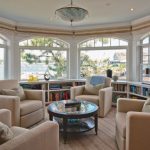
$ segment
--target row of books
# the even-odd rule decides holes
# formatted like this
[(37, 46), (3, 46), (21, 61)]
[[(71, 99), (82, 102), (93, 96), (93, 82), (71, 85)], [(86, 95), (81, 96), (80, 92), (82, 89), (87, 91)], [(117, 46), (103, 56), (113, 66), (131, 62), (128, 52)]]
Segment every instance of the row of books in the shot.
[(142, 90), (143, 95), (146, 96), (150, 97), (150, 89), (148, 88), (143, 87)]
[(49, 101), (53, 101), (66, 100), (70, 99), (70, 91), (65, 91), (61, 92), (50, 92), (49, 95)]
[(21, 84), (20, 82), (20, 86), (21, 86), (25, 89), (37, 89), (41, 90), (42, 89), (42, 85), (40, 84)]
[(127, 91), (127, 85), (125, 84), (112, 84), (114, 92), (115, 91), (123, 91), (123, 92)]
[(130, 92), (137, 94), (141, 94), (141, 87), (133, 85), (130, 85)]
[(85, 82), (75, 82), (74, 85), (75, 86), (85, 85)]

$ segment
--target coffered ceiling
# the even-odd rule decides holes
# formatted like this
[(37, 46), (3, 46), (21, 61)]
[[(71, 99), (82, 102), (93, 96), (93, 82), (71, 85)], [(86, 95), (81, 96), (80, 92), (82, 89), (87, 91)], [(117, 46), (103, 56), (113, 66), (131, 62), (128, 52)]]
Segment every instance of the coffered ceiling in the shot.
[[(122, 23), (130, 24), (131, 22), (132, 21), (150, 15), (150, 0), (73, 0), (74, 5), (87, 9), (89, 13), (89, 16), (84, 20), (80, 22), (74, 23), (73, 22), (73, 27), (76, 28), (91, 28), (95, 26)], [(14, 21), (15, 23), (20, 25), (22, 24), (37, 26), (44, 26), (52, 28), (71, 28), (70, 23), (68, 22), (63, 21), (55, 15), (55, 10), (59, 8), (67, 5), (70, 4), (70, 0), (0, 0), (0, 17), (10, 20)], [(131, 8), (133, 8), (133, 11), (131, 11)]]

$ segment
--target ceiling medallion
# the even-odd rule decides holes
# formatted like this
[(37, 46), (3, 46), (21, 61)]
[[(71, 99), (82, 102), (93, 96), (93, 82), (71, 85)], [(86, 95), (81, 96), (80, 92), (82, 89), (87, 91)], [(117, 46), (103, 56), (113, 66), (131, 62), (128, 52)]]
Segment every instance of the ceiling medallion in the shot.
[(75, 22), (81, 21), (88, 15), (88, 11), (86, 9), (79, 7), (73, 6), (73, 4), (72, 0), (71, 0), (71, 4), (68, 6), (63, 7), (56, 10), (55, 13), (55, 14), (61, 18), (62, 20), (72, 22), (70, 23)]

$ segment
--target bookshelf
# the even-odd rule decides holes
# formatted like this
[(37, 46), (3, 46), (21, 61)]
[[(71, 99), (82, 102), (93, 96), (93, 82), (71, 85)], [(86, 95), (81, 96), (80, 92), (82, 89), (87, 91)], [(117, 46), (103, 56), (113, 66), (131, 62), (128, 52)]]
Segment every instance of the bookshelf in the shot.
[(24, 81), (20, 82), (20, 84), (21, 86), (26, 89), (36, 89), (43, 90), (45, 93), (45, 98), (46, 104), (48, 104), (52, 102), (53, 101), (63, 100), (67, 100), (70, 99), (70, 89), (72, 86), (76, 86), (83, 85), (85, 84), (85, 80), (51, 80), (49, 81), (40, 81), (26, 82), (28, 81), (22, 82)]
[(112, 82), (113, 92), (113, 97), (112, 101), (114, 106), (117, 102), (117, 99), (120, 98), (129, 98), (138, 99), (147, 100), (145, 99), (150, 98), (150, 85), (139, 82), (122, 81), (121, 81), (116, 81), (118, 82)]
[(117, 99), (120, 98), (124, 98), (128, 97), (127, 89), (128, 91), (127, 87), (128, 89), (128, 85), (127, 82), (119, 81), (115, 82), (115, 80), (113, 83), (113, 80), (111, 84), (113, 88), (113, 91), (112, 96), (113, 94), (112, 98), (112, 102), (114, 106), (117, 102)]

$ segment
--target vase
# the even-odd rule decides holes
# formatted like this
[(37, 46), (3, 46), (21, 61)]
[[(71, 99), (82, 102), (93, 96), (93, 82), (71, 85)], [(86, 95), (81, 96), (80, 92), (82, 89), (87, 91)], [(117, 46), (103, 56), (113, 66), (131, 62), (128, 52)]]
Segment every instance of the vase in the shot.
[(118, 79), (118, 76), (115, 75), (111, 78), (115, 81), (119, 80)]
[(50, 78), (50, 74), (48, 70), (47, 70), (44, 75), (44, 78), (47, 82)]

